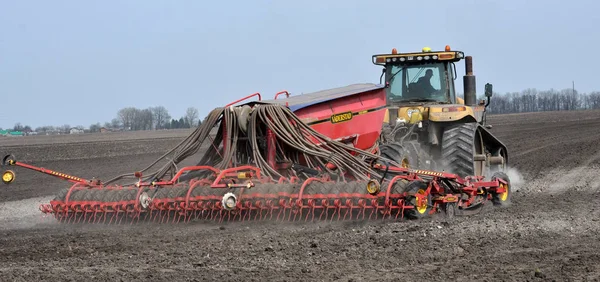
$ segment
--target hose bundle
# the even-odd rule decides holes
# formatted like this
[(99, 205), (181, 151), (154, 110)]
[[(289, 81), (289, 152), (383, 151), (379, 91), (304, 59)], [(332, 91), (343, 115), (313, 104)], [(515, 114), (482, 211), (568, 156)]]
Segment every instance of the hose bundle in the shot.
[[(144, 175), (143, 181), (149, 181), (161, 179), (167, 175), (174, 175), (178, 169), (177, 164), (198, 152), (206, 139), (212, 139), (210, 145), (197, 165), (209, 165), (219, 169), (248, 164), (258, 167), (264, 175), (273, 179), (278, 179), (283, 176), (282, 171), (270, 166), (265, 158), (268, 131), (275, 135), (276, 139), (277, 161), (297, 164), (301, 158), (309, 168), (318, 168), (331, 175), (336, 175), (345, 181), (345, 175), (349, 175), (358, 180), (367, 180), (373, 177), (381, 177), (378, 173), (369, 166), (365, 159), (378, 159), (379, 156), (332, 139), (316, 131), (299, 119), (289, 108), (274, 104), (257, 104), (252, 108), (246, 106), (214, 109), (196, 129), (185, 139), (140, 172), (145, 173), (161, 161), (167, 159), (167, 163), (149, 175)], [(106, 184), (122, 179), (134, 177), (133, 173), (121, 175), (109, 180)], [(285, 174), (304, 178), (308, 175), (300, 175), (294, 170), (288, 167)], [(214, 139), (210, 138), (211, 130), (216, 127), (219, 129)], [(330, 169), (327, 164), (335, 165), (335, 170)], [(398, 165), (393, 162), (388, 160), (389, 164)], [(200, 176), (197, 172), (194, 177)]]

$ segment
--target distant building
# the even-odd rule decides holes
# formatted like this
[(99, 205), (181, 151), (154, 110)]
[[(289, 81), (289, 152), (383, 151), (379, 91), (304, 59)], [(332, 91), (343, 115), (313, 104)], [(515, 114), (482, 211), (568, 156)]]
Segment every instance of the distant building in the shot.
[(105, 127), (101, 127), (100, 130), (101, 133), (105, 133), (111, 131)]
[(69, 132), (71, 134), (80, 134), (84, 133), (84, 130), (83, 129), (75, 128), (71, 128)]

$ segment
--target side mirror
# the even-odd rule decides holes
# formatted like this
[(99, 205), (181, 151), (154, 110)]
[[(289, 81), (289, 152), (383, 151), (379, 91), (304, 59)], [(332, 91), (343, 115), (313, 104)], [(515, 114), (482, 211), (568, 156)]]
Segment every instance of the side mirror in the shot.
[(492, 97), (493, 93), (493, 88), (492, 84), (488, 83), (485, 86), (485, 96), (489, 98)]

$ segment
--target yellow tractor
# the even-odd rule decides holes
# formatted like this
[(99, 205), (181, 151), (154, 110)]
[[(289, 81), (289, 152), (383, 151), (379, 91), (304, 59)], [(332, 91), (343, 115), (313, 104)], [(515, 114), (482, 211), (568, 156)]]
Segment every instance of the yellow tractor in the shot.
[[(463, 176), (488, 175), (506, 168), (508, 157), (506, 146), (489, 131), (491, 126), (486, 124), (486, 109), (489, 105), (492, 94), (492, 85), (488, 83), (485, 87), (486, 100), (477, 101), (476, 82), (472, 66), (472, 57), (466, 56), (461, 51), (451, 50), (450, 46), (446, 46), (444, 51), (433, 51), (426, 46), (421, 52), (400, 53), (394, 48), (390, 54), (372, 55), (373, 64), (384, 66), (380, 80), (385, 76), (385, 82), (387, 101), (387, 110), (384, 122), (380, 152), (382, 156), (396, 160), (404, 166), (411, 168), (442, 170)], [(465, 59), (465, 74), (463, 78), (464, 92), (464, 99), (457, 96), (454, 83), (457, 78), (455, 62)]]

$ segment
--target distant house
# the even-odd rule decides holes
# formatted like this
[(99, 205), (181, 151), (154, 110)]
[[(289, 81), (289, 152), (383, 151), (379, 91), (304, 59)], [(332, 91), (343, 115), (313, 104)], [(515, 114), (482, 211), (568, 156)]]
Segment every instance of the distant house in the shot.
[(69, 132), (71, 134), (80, 134), (84, 133), (84, 130), (83, 129), (75, 128), (71, 128)]
[(105, 133), (111, 131), (105, 127), (101, 127), (100, 130), (101, 133)]

